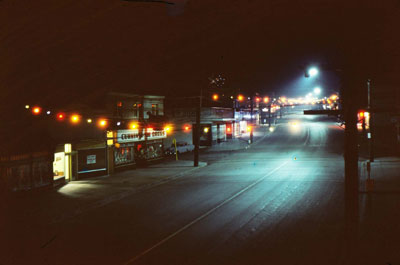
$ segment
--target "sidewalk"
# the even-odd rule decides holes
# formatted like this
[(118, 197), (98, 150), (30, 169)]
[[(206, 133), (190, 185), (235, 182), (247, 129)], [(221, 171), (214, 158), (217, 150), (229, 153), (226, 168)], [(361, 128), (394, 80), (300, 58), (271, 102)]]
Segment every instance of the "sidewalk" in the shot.
[[(377, 192), (398, 192), (400, 195), (400, 157), (381, 157), (370, 163), (370, 174), (368, 171), (367, 165), (367, 161), (362, 161), (360, 164), (360, 192), (365, 192), (369, 191), (374, 193)], [(367, 188), (367, 184), (368, 174), (372, 180), (372, 186)]]
[(94, 178), (70, 182), (56, 189), (32, 193), (31, 192), (15, 194), (3, 201), (1, 206), (0, 233), (4, 225), (10, 225), (10, 222), (16, 223), (29, 219), (31, 223), (43, 224), (48, 223), (48, 224), (60, 222), (78, 215), (91, 209), (97, 208), (135, 193), (173, 180), (184, 176), (199, 168), (206, 166), (206, 162), (199, 162), (199, 167), (193, 167), (193, 161), (179, 160), (181, 161), (167, 161), (144, 168), (120, 172), (110, 175)]
[[(380, 264), (384, 261), (388, 264), (400, 264), (400, 254), (399, 250), (400, 246), (400, 170), (400, 157), (383, 157), (377, 159), (371, 163), (370, 178), (373, 181), (367, 181), (368, 178), (367, 161), (361, 162), (360, 168), (359, 219), (360, 224), (359, 231), (359, 242), (360, 264)], [(367, 188), (367, 182), (370, 183)]]

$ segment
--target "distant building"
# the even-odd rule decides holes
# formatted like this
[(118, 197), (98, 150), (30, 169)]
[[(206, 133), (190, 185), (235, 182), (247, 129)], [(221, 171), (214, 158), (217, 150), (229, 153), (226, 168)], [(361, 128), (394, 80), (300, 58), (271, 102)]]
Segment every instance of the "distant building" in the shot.
[[(163, 127), (164, 123), (164, 96), (130, 94), (126, 93), (110, 92), (103, 95), (99, 103), (85, 109), (82, 119), (80, 130), (75, 132), (75, 138), (69, 137), (64, 140), (61, 136), (54, 157), (53, 167), (55, 180), (61, 179), (74, 180), (96, 175), (108, 174), (118, 170), (135, 167), (139, 163), (144, 163), (163, 158), (164, 154), (164, 140), (166, 136), (166, 132)], [(64, 126), (62, 130), (70, 130)], [(79, 109), (74, 111), (79, 113)], [(84, 137), (80, 136), (84, 132)], [(86, 122), (90, 119), (91, 123)]]

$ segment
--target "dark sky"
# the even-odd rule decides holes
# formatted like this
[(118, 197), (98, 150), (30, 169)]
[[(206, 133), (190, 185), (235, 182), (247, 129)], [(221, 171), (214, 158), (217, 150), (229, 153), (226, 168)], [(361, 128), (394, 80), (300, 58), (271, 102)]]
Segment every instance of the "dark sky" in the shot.
[[(130, 2), (115, 0), (35, 0), (0, 0), (0, 81), (2, 108), (21, 106), (26, 102), (51, 104), (55, 106), (93, 95), (98, 91), (109, 90), (170, 95), (196, 94), (200, 87), (208, 87), (208, 77), (221, 73), (227, 78), (226, 87), (234, 91), (285, 94), (296, 94), (296, 83), (303, 73), (300, 67), (311, 63), (318, 64), (343, 65), (357, 62), (366, 74), (380, 76), (394, 75), (398, 69), (399, 53), (400, 1), (389, 1), (277, 0), (174, 0), (180, 4), (175, 6), (156, 3)], [(330, 89), (336, 89), (338, 82), (333, 74), (325, 74), (326, 79), (320, 81)]]

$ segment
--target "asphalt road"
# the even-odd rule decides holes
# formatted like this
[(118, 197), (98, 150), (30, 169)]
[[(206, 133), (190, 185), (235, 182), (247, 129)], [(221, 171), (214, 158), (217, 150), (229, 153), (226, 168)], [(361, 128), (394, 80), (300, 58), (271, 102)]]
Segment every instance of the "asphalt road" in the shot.
[[(201, 168), (184, 177), (123, 198), (96, 209), (89, 211), (67, 221), (46, 227), (48, 242), (32, 257), (31, 264), (339, 264), (344, 258), (344, 243), (343, 158), (342, 154), (343, 131), (332, 119), (289, 114), (276, 125), (273, 132), (268, 132), (247, 149), (233, 152), (203, 152), (200, 160), (209, 162), (208, 166)], [(267, 131), (267, 126), (259, 129)]]

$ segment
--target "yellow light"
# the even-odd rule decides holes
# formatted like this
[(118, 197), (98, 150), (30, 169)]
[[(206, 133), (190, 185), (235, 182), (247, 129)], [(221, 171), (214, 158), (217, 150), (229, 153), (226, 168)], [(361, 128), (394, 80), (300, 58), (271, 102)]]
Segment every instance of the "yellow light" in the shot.
[(263, 98), (264, 103), (268, 103), (269, 102), (269, 98), (268, 97), (264, 97), (264, 100)]
[(80, 121), (80, 116), (78, 114), (74, 114), (70, 117), (70, 121), (73, 123), (79, 123)]
[(107, 125), (107, 120), (103, 119), (100, 119), (98, 123), (99, 126), (102, 127), (106, 127)]
[(206, 133), (208, 133), (209, 129), (208, 127), (205, 127), (203, 131)]
[(28, 109), (31, 107), (29, 105), (25, 105), (25, 108)]
[(92, 123), (92, 119), (88, 118), (87, 121), (87, 123)]
[(167, 133), (171, 131), (171, 127), (170, 126), (166, 126), (165, 128), (164, 126), (164, 129)]
[(71, 153), (72, 151), (72, 145), (70, 143), (66, 143), (65, 145), (64, 143), (64, 152), (67, 153)]
[(252, 131), (252, 126), (247, 126), (247, 131), (250, 132)]
[(237, 99), (239, 100), (237, 101), (243, 101), (244, 100), (244, 96), (242, 95), (238, 95)]
[(338, 99), (338, 96), (334, 94), (330, 96), (330, 99), (335, 101), (336, 100)]
[(138, 123), (132, 122), (129, 124), (129, 128), (132, 129), (136, 129), (138, 127), (137, 124)]
[(107, 134), (107, 144), (108, 146), (112, 146), (114, 142), (113, 140), (114, 136), (114, 135), (113, 131), (107, 131), (106, 136)]
[(36, 115), (40, 114), (41, 112), (41, 108), (39, 107), (34, 107), (32, 110), (33, 114)]
[(151, 128), (147, 128), (147, 132), (152, 132), (153, 130), (153, 128), (149, 127)]
[(217, 94), (213, 94), (212, 98), (213, 98), (214, 101), (217, 101), (219, 99), (219, 95)]

